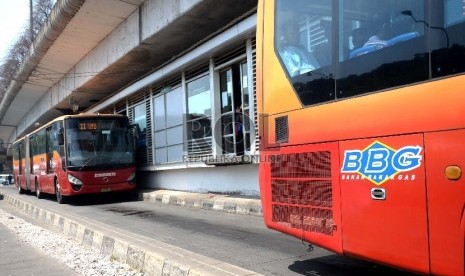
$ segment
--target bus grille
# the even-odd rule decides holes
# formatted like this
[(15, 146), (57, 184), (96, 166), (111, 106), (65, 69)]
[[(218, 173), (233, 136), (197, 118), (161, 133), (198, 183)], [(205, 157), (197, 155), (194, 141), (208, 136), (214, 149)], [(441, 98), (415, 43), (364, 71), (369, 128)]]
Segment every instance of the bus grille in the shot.
[(304, 231), (320, 233), (331, 236), (333, 235), (333, 209), (331, 170), (331, 159), (329, 151), (312, 152), (277, 155), (271, 157), (271, 181), (272, 203), (272, 221), (286, 227), (300, 229)]

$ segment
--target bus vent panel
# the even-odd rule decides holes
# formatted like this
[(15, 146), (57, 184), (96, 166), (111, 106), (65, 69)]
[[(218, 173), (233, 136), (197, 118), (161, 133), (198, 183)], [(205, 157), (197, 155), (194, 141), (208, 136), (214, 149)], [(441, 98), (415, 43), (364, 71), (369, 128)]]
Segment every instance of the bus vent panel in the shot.
[(283, 117), (279, 117), (275, 118), (275, 131), (276, 143), (287, 143), (288, 141), (288, 136), (289, 134), (288, 129), (289, 131), (288, 124), (288, 116), (281, 116)]
[(272, 158), (271, 165), (272, 213), (272, 221), (285, 227), (332, 236), (334, 231), (333, 212), (332, 184), (331, 173), (331, 156), (329, 151), (320, 151), (318, 152), (309, 152), (277, 155)]

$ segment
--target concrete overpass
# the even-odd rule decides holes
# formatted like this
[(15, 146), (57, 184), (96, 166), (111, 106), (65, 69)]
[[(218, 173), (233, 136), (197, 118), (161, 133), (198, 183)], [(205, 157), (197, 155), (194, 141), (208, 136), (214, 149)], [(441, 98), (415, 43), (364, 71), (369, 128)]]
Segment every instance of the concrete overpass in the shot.
[(254, 13), (257, 4), (256, 0), (112, 0), (63, 0), (57, 2), (44, 26), (31, 47), (28, 55), (0, 103), (0, 139), (10, 143), (19, 137), (34, 129), (36, 124), (42, 124), (60, 115), (85, 111), (145, 75), (153, 71), (200, 44), (239, 20)]

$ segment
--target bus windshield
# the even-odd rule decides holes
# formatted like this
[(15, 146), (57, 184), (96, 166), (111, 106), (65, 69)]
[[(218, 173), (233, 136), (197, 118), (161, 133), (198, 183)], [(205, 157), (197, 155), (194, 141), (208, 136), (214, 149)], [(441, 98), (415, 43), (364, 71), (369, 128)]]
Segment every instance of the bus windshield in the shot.
[(105, 168), (111, 167), (134, 166), (133, 141), (125, 119), (105, 118), (71, 118), (66, 121), (66, 137), (67, 163), (68, 169), (75, 169), (84, 170), (93, 169), (105, 166)]

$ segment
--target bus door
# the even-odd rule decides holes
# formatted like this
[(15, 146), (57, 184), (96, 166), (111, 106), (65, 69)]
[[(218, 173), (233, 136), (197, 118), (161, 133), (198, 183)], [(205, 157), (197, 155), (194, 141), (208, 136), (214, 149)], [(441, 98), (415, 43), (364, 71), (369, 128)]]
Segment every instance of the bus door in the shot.
[(46, 184), (45, 190), (50, 190), (50, 186), (54, 188), (54, 175), (53, 154), (53, 145), (54, 141), (53, 132), (52, 126), (46, 127), (46, 180), (45, 184)]
[(398, 266), (414, 271), (429, 273), (429, 256), (425, 174), (425, 153), (422, 134), (344, 141), (340, 143), (341, 171), (340, 169), (342, 230), (343, 249), (345, 254)]
[(48, 154), (46, 145), (47, 143), (47, 138), (46, 131), (47, 130), (43, 129), (37, 133), (36, 140), (36, 151), (37, 155), (35, 160), (37, 168), (37, 173), (39, 180), (39, 182), (41, 186), (44, 181), (44, 175), (45, 177), (48, 173), (48, 162), (47, 158)]
[(33, 173), (32, 167), (33, 163), (32, 160), (31, 145), (30, 136), (27, 136), (25, 140), (24, 150), (25, 152), (25, 174), (26, 188), (27, 190), (31, 190), (31, 176)]
[(22, 140), (18, 145), (18, 173), (19, 177), (18, 186), (21, 187), (21, 183), (24, 181), (25, 173), (25, 151), (24, 140)]

